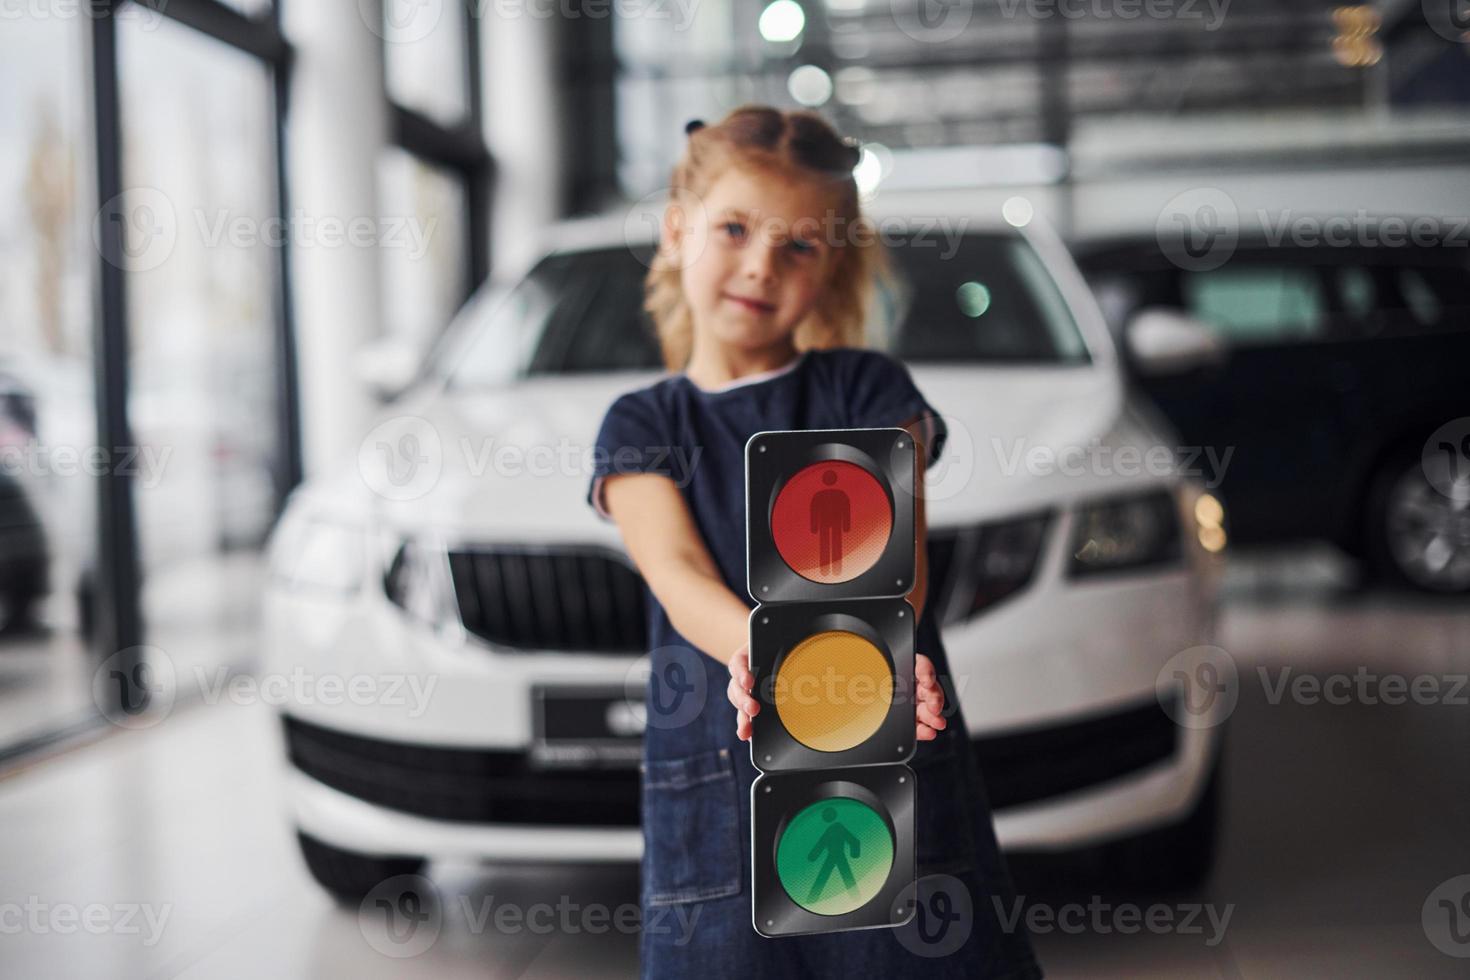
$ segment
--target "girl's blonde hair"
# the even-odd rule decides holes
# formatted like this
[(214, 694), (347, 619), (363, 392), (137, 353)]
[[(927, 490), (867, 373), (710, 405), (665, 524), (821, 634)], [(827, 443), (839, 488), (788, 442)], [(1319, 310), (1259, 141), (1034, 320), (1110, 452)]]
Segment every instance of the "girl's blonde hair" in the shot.
[[(717, 124), (689, 123), (686, 150), (673, 168), (669, 192), (670, 206), (703, 197), (719, 177), (733, 167), (775, 179), (782, 177), (821, 187), (835, 203), (830, 214), (840, 234), (831, 238), (835, 260), (827, 283), (809, 314), (797, 325), (794, 342), (798, 350), (863, 346), (864, 327), (876, 277), (888, 269), (878, 240), (862, 213), (853, 169), (861, 155), (857, 142), (843, 138), (818, 114), (806, 111), (785, 112), (769, 106), (747, 105), (736, 108)], [(645, 281), (645, 308), (654, 322), (666, 368), (677, 372), (687, 365), (693, 346), (693, 318), (681, 285), (681, 265), (665, 248), (658, 249)]]

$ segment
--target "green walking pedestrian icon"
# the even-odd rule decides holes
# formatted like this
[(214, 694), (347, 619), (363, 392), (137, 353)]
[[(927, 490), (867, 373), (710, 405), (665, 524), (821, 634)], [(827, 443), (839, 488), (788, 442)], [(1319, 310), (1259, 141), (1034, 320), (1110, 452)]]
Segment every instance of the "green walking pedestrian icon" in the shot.
[(817, 861), (825, 850), (825, 860), (807, 898), (807, 904), (815, 903), (821, 898), (824, 887), (832, 871), (838, 871), (846, 888), (850, 891), (856, 891), (857, 886), (848, 863), (846, 852), (850, 848), (853, 859), (860, 857), (862, 844), (843, 824), (837, 821), (835, 807), (825, 806), (821, 816), (829, 825), (808, 855), (808, 861)]
[(777, 875), (791, 899), (813, 913), (838, 916), (862, 907), (880, 891), (893, 864), (894, 842), (887, 823), (872, 807), (849, 797), (832, 797), (807, 805), (792, 818), (777, 844)]

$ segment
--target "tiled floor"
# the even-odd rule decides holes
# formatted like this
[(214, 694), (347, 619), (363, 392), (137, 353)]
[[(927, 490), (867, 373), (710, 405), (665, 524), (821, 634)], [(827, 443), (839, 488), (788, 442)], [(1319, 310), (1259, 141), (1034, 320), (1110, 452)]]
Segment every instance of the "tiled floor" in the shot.
[[(1470, 974), (1470, 959), (1452, 958), (1429, 942), (1422, 917), (1426, 899), (1439, 883), (1470, 872), (1470, 706), (1304, 703), (1273, 696), (1286, 668), (1319, 676), (1357, 671), (1449, 678), (1470, 672), (1470, 606), (1347, 592), (1314, 580), (1312, 569), (1262, 567), (1252, 574), (1234, 573), (1221, 641), (1240, 669), (1241, 697), (1229, 728), (1224, 841), (1218, 871), (1202, 893), (1183, 896), (1055, 896), (1046, 901), (1098, 905), (1079, 931), (1052, 930), (1035, 936), (1043, 964), (1053, 977), (1462, 977)], [(309, 879), (298, 857), (279, 792), (279, 735), (269, 708), (223, 704), (183, 707), (155, 729), (120, 733), (0, 780), (0, 976), (28, 978), (305, 977), (617, 977), (636, 975), (636, 937), (616, 930), (495, 929), (494, 910), (504, 904), (617, 908), (638, 899), (633, 868), (434, 868), (445, 916), (437, 937), (420, 955), (404, 958), (378, 952), (373, 923), (333, 904)], [(1180, 920), (1198, 904), (1200, 931), (1120, 932), (1110, 925), (1126, 903)]]

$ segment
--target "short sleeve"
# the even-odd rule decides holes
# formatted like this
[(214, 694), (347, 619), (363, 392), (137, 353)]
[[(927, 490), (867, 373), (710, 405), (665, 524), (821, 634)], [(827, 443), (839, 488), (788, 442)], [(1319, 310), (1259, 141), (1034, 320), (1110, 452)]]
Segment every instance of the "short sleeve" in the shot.
[(901, 427), (916, 418), (923, 421), (928, 464), (932, 465), (941, 455), (948, 433), (944, 420), (926, 400), (914, 383), (906, 366), (885, 354), (877, 351), (862, 351), (855, 360), (845, 384), (851, 426), (855, 428)]
[(592, 455), (592, 474), (586, 496), (587, 503), (604, 519), (612, 520), (603, 500), (603, 482), (607, 476), (634, 473), (659, 473), (679, 483), (680, 475), (675, 472), (672, 461), (681, 455), (673, 452), (664, 417), (652, 392), (645, 390), (623, 394), (609, 407), (598, 432)]

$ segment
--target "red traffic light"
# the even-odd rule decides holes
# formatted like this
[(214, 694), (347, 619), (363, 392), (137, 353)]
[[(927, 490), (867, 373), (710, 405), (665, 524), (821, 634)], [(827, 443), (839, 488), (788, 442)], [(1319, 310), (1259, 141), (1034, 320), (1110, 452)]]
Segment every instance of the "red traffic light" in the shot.
[(776, 497), (771, 517), (771, 535), (780, 556), (793, 571), (811, 581), (829, 584), (847, 582), (871, 568), (882, 557), (894, 527), (889, 498), (876, 478), (863, 467), (837, 459), (808, 465), (787, 480)]

